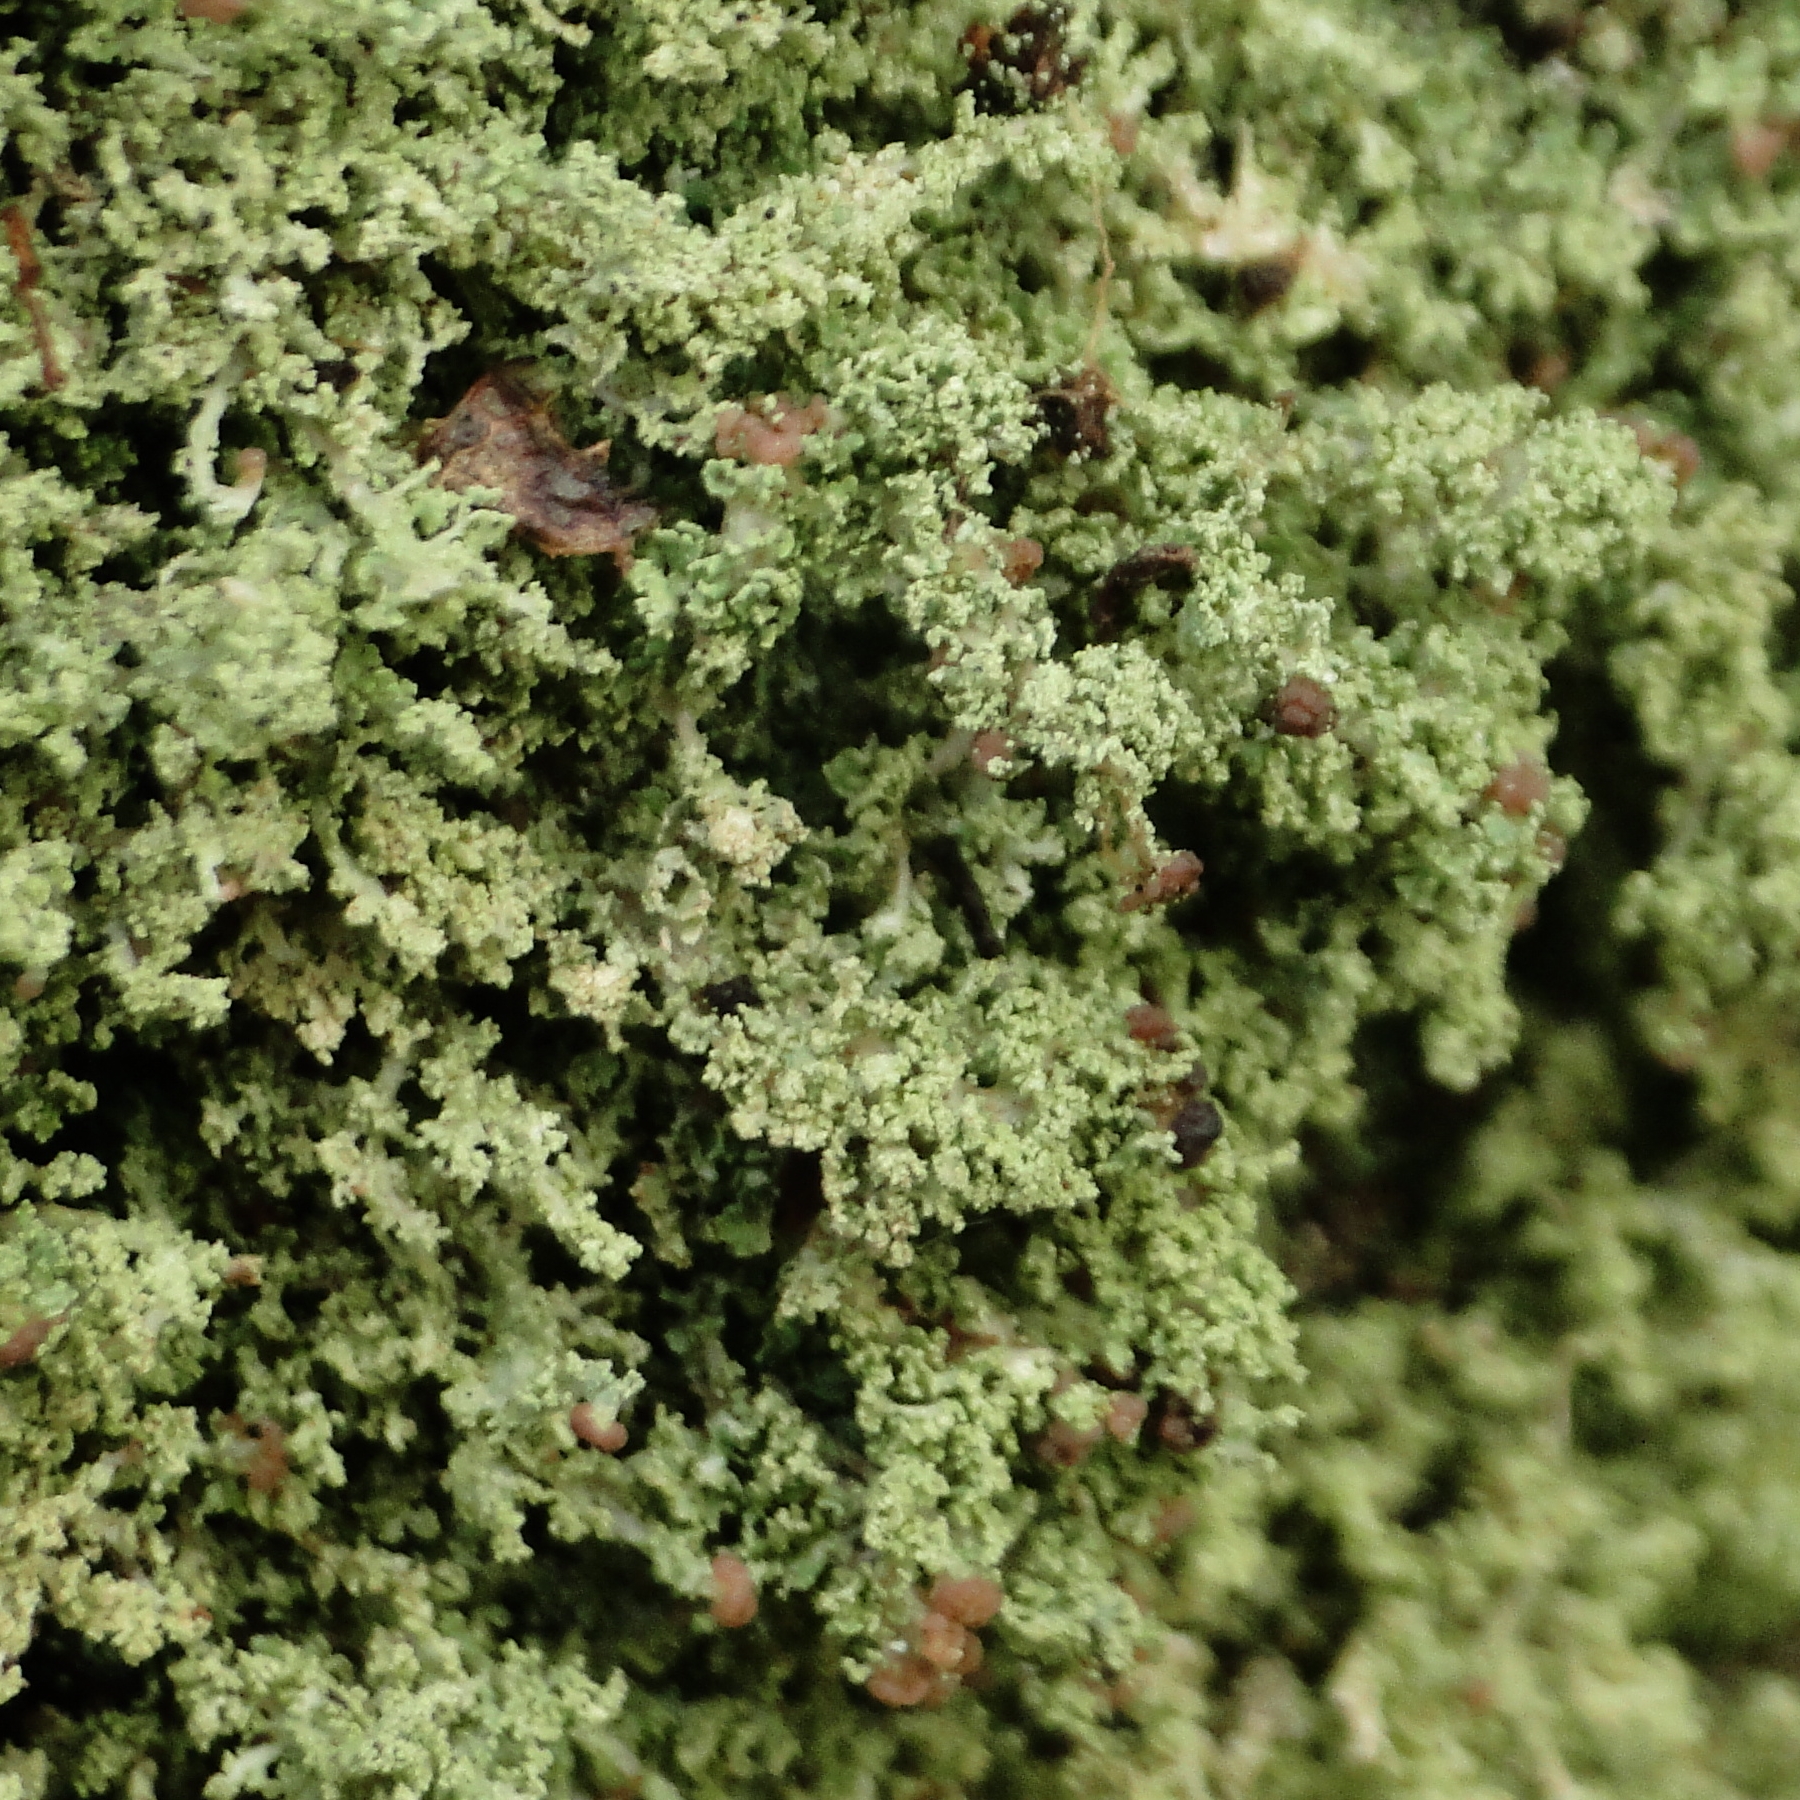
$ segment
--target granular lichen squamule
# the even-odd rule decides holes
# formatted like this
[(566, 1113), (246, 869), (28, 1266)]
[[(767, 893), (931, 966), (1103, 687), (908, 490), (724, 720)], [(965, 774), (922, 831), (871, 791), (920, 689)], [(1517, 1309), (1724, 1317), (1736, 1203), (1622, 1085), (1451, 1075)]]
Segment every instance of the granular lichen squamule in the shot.
[(1, 723), (0, 1800), (252, 1794), (665, 1800), (1518, 1793), (1786, 1799), (1800, 1755), (1795, 1368), (1800, 847), (1787, 585), (1800, 561), (1800, 50), (1783, 0), (1518, 19), (1327, 0), (963, 10), (425, 0), (400, 8), (85, 0), (10, 11), (0, 75), (0, 601), (6, 633)]

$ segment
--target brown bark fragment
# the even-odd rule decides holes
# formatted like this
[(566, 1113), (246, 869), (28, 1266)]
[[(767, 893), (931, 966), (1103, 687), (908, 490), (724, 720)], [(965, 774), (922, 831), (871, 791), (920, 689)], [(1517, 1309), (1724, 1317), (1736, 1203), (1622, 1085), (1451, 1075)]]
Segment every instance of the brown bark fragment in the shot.
[(1052, 449), (1065, 457), (1081, 453), (1101, 458), (1109, 454), (1111, 446), (1108, 416), (1116, 403), (1116, 392), (1104, 374), (1090, 365), (1052, 386), (1039, 390), (1036, 396)]
[(1182, 592), (1192, 587), (1197, 556), (1192, 546), (1160, 543), (1135, 552), (1116, 563), (1103, 580), (1092, 607), (1092, 626), (1095, 637), (1105, 640), (1116, 634), (1123, 622), (1124, 609), (1141, 591), (1153, 586), (1172, 592)]
[(961, 41), (979, 111), (1006, 114), (1040, 106), (1064, 93), (1082, 78), (1086, 59), (1069, 56), (1063, 38), (1069, 15), (1065, 6), (1053, 3), (1020, 7), (1002, 28), (980, 22), (969, 27)]

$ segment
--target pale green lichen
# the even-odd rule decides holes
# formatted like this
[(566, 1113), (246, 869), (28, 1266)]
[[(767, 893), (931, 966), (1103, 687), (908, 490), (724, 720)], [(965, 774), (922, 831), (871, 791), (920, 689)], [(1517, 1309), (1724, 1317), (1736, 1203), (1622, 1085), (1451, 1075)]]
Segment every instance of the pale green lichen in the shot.
[[(0, 955), (12, 982), (0, 1033), (0, 1796), (469, 1796), (1563, 1796), (1784, 1797), (1800, 1760), (1794, 1356), (1800, 808), (1788, 618), (1800, 541), (1800, 29), (1782, 1), (1387, 7), (1360, 0), (1084, 0), (1055, 14), (1076, 82), (991, 112), (975, 6), (253, 0), (0, 7), (8, 298), (0, 303)], [(534, 552), (485, 490), (449, 493), (416, 450), (478, 377), (526, 363), (572, 445), (611, 439), (609, 478), (656, 508), (628, 563)], [(997, 1578), (985, 1669), (940, 1709), (885, 1711), (855, 1685), (905, 1649), (936, 1577)], [(817, 398), (791, 467), (733, 451), (729, 421)], [(1059, 448), (1038, 394), (1104, 375), (1106, 433)], [(718, 1552), (749, 1568), (760, 1616), (729, 1631), (707, 1616)], [(1319, 735), (1277, 730), (1276, 695), (1300, 678), (1330, 699)], [(1158, 546), (1179, 573), (1098, 606), (1110, 570)], [(1195, 898), (1156, 885), (1182, 851), (1206, 864)]]

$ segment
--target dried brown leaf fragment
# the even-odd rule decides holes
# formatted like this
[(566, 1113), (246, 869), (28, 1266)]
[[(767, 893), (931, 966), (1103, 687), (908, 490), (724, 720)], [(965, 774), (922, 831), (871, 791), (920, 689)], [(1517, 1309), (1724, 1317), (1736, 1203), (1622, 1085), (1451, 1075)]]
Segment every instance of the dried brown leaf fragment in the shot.
[(1179, 900), (1193, 894), (1197, 889), (1204, 867), (1199, 856), (1184, 850), (1177, 853), (1153, 872), (1146, 880), (1119, 902), (1119, 911), (1133, 912)]
[(620, 495), (604, 469), (610, 445), (604, 442), (579, 450), (572, 448), (518, 369), (502, 368), (480, 377), (445, 418), (433, 422), (419, 445), (422, 459), (438, 459), (437, 484), (455, 492), (484, 487), (500, 492), (499, 510), (512, 515), (522, 536), (549, 556), (610, 554), (622, 570), (629, 565), (632, 538), (656, 519), (653, 508)]

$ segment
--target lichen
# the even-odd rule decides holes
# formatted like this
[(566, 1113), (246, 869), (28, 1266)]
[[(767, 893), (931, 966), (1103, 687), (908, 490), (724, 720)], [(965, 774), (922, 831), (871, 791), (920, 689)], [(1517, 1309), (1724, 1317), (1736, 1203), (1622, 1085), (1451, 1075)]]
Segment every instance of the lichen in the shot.
[(0, 964), (0, 1796), (787, 1797), (1784, 1796), (1799, 1760), (1794, 1222), (1800, 1215), (1800, 802), (1789, 613), (1800, 550), (1800, 31), (1784, 1), (1388, 7), (1363, 0), (721, 6), (710, 0), (94, 0), (0, 5)]

